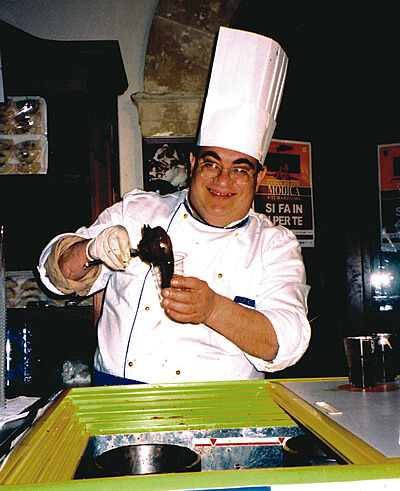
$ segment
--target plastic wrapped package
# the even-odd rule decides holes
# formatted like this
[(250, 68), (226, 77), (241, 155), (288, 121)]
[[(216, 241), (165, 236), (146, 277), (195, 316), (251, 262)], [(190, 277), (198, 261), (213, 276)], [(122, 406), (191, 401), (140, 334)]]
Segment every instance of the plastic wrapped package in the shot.
[(5, 280), (7, 308), (26, 307), (29, 302), (37, 302), (45, 300), (45, 296), (40, 289), (38, 284), (33, 276), (31, 272), (7, 272)]
[(53, 295), (49, 296), (44, 292), (31, 271), (7, 271), (5, 278), (5, 295), (7, 308), (24, 308), (34, 306), (42, 306), (61, 307), (78, 305), (83, 306), (93, 306), (93, 297), (80, 297), (78, 302), (75, 298), (73, 300), (63, 295)]
[(5, 103), (0, 104), (0, 175), (11, 174), (43, 174), (47, 172), (48, 154), (47, 125), (47, 109), (45, 99), (35, 96), (20, 97), (8, 97)]

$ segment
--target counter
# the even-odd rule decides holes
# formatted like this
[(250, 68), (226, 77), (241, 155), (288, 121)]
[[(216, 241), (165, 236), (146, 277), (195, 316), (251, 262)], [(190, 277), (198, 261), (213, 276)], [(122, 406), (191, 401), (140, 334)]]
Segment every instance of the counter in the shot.
[[(379, 489), (385, 485), (385, 490), (400, 489), (400, 459), (392, 455), (393, 449), (374, 448), (374, 441), (366, 443), (353, 427), (346, 426), (347, 411), (353, 411), (354, 405), (340, 407), (340, 399), (330, 398), (336, 394), (346, 395), (341, 386), (346, 385), (346, 379), (310, 379), (306, 380), (280, 380), (148, 385), (93, 388), (75, 388), (64, 391), (51, 405), (11, 453), (0, 471), (0, 484), (6, 487), (16, 485), (20, 489), (36, 489), (42, 485), (46, 489), (74, 488), (97, 489), (122, 489), (133, 487), (143, 490), (220, 489), (302, 490), (307, 483), (307, 490), (312, 489), (333, 489), (331, 483), (341, 482), (342, 489)], [(196, 434), (197, 441), (216, 443), (207, 436), (227, 433), (235, 438), (263, 439), (263, 445), (280, 446), (289, 435), (297, 434), (300, 425), (313, 432), (345, 461), (347, 465), (255, 469), (221, 470), (193, 473), (94, 479), (73, 479), (93, 438), (126, 442), (129, 436), (149, 437), (167, 435)], [(365, 401), (370, 396), (374, 397), (378, 408), (398, 391), (396, 382), (391, 390), (372, 393), (354, 393), (348, 390), (348, 395)], [(314, 403), (324, 401), (342, 411), (341, 419), (336, 415), (328, 415)], [(362, 412), (351, 415), (357, 420), (362, 421)], [(393, 429), (398, 436), (399, 426), (396, 419)]]
[(373, 388), (364, 390), (354, 388), (349, 384), (347, 379), (336, 380), (283, 382), (271, 389), (275, 394), (275, 399), (294, 417), (340, 455), (349, 463), (358, 464), (383, 463), (388, 460), (400, 462), (400, 445), (399, 441), (400, 419), (400, 382), (384, 384), (378, 384)]

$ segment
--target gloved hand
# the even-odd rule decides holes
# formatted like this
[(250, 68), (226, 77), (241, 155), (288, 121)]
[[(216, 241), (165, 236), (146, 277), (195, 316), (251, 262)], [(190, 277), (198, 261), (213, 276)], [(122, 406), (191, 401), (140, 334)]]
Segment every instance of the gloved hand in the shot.
[(104, 229), (99, 235), (91, 240), (87, 248), (87, 254), (93, 259), (99, 259), (112, 270), (122, 270), (126, 269), (131, 258), (130, 250), (131, 246), (129, 236), (127, 231), (123, 226), (119, 225)]

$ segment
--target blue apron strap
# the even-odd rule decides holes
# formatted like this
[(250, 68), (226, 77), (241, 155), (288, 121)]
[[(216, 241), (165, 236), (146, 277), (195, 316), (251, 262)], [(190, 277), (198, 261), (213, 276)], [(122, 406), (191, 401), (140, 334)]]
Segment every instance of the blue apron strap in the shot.
[(97, 386), (128, 385), (139, 384), (143, 384), (146, 382), (137, 381), (130, 379), (125, 378), (116, 376), (106, 373), (94, 370), (92, 386)]

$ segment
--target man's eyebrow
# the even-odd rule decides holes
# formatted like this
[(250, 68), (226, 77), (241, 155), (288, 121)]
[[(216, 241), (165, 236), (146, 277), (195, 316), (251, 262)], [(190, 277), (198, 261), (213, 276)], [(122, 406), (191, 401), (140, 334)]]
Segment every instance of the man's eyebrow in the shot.
[(256, 169), (256, 165), (249, 160), (250, 159), (245, 158), (241, 158), (234, 161), (234, 165), (245, 164), (249, 165), (252, 169)]
[(210, 151), (206, 151), (202, 153), (198, 156), (198, 159), (208, 157), (212, 157), (219, 161), (221, 160), (219, 156), (216, 152)]

